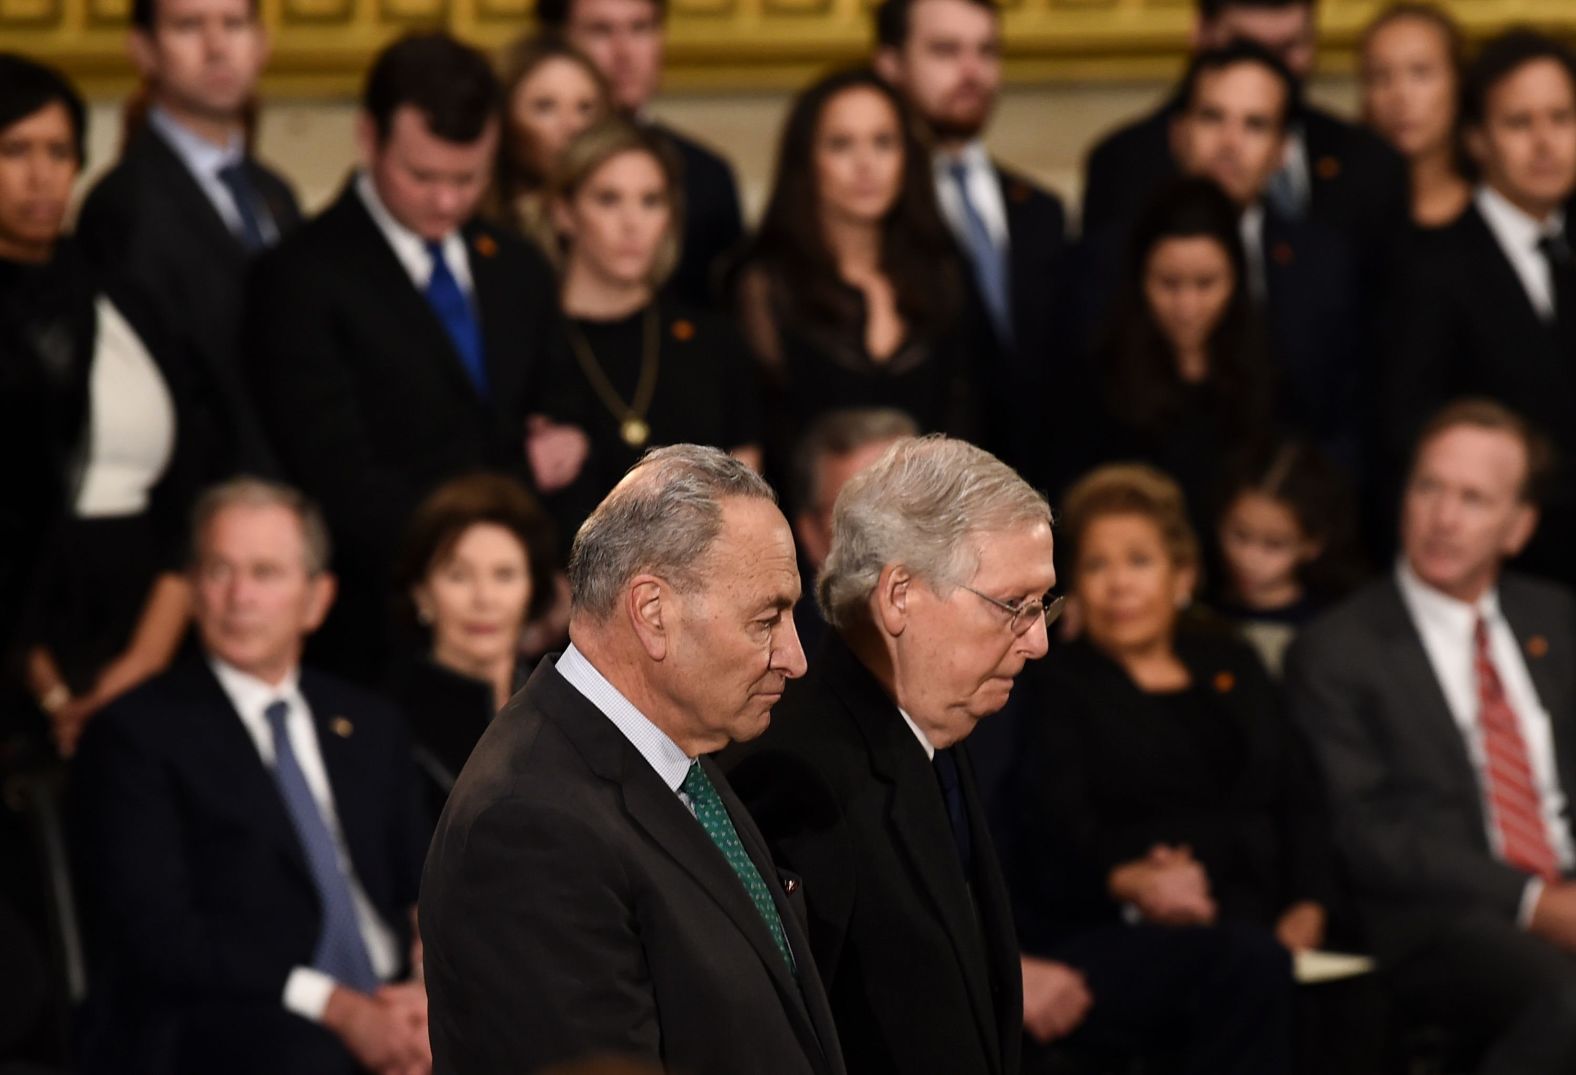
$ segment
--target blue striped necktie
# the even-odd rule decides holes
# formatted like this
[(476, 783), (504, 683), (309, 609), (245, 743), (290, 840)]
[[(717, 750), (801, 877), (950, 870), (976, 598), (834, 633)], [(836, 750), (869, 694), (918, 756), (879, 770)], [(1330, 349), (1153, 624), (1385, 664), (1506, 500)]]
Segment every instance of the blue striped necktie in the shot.
[(956, 186), (963, 215), (964, 239), (968, 258), (988, 314), (999, 339), (1010, 345), (1013, 336), (1007, 268), (1003, 254), (992, 238), (988, 227), (969, 193), (968, 184), (968, 166), (962, 161), (955, 161), (949, 165), (949, 173)]
[(317, 804), (291, 746), (286, 727), (290, 704), (280, 699), (269, 704), (264, 712), (273, 736), (275, 752), (274, 776), (293, 826), (300, 841), (321, 906), (322, 921), (312, 966), (340, 983), (366, 993), (374, 992), (380, 983), (360, 932), (348, 879), (340, 867), (337, 841)]

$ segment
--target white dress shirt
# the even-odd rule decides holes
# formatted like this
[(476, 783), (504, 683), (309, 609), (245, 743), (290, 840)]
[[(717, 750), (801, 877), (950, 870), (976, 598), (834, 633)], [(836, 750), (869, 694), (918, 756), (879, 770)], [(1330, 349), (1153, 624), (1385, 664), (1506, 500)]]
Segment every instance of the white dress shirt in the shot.
[[(222, 169), (242, 162), (246, 157), (244, 137), (239, 131), (233, 134), (225, 146), (220, 146), (190, 131), (159, 106), (149, 109), (148, 122), (177, 155), (232, 233), (240, 236), (244, 229), (240, 212), (230, 191), (218, 176)], [(259, 228), (266, 243), (271, 244), (279, 238), (277, 228), (265, 206), (254, 207)]]
[(676, 793), (693, 815), (694, 807), (680, 787), (695, 759), (689, 756), (603, 676), (571, 642), (553, 667), (562, 677), (611, 721), (670, 789)]
[(1539, 241), (1547, 235), (1559, 236), (1563, 233), (1564, 215), (1557, 210), (1547, 221), (1539, 222), (1515, 206), (1487, 184), (1479, 187), (1474, 196), (1475, 204), (1513, 268), (1535, 310), (1546, 322), (1556, 316), (1551, 266), (1538, 247)]
[[(398, 970), (401, 957), (397, 935), (381, 919), (357, 878), (337, 815), (332, 790), (320, 750), (310, 707), (299, 689), (299, 673), (295, 669), (280, 683), (273, 686), (214, 657), (210, 657), (211, 667), (267, 767), (271, 770), (275, 762), (274, 738), (265, 711), (272, 702), (283, 700), (290, 706), (285, 725), (292, 751), (306, 782), (337, 844), (340, 868), (348, 882), (360, 934), (365, 942), (373, 971), (381, 981), (389, 981)], [(287, 1009), (304, 1018), (318, 1023), (337, 982), (313, 967), (296, 966), (287, 979), (281, 1002)]]
[(1306, 209), (1311, 201), (1311, 177), (1306, 144), (1305, 132), (1300, 124), (1288, 129), (1282, 166), (1279, 171), (1290, 185), (1298, 204)]
[(109, 300), (101, 295), (95, 300), (96, 332), (89, 387), (89, 434), (85, 465), (75, 504), (75, 513), (80, 519), (134, 516), (148, 509), (149, 494), (170, 463), (176, 436), (176, 417), (173, 401), (163, 376), (140, 338)]
[[(434, 267), (424, 239), (395, 219), (381, 199), (369, 174), (363, 170), (356, 179), (356, 191), (379, 230), (383, 234), (418, 291), (425, 293)], [(474, 293), (473, 281), (465, 243), (458, 231), (452, 231), (442, 241), (443, 258), (465, 294), (469, 296)]]
[(925, 752), (928, 760), (933, 762), (936, 748), (908, 713), (899, 706), (898, 711), (909, 728), (918, 740)]
[(1255, 202), (1242, 212), (1239, 222), (1239, 235), (1242, 243), (1247, 271), (1249, 294), (1255, 302), (1262, 303), (1267, 297), (1267, 278), (1265, 260), (1264, 235), (1265, 210), (1261, 202)]
[[(1490, 655), (1518, 724), (1532, 770), (1545, 830), (1563, 872), (1576, 865), (1576, 852), (1565, 816), (1566, 800), (1559, 781), (1550, 716), (1538, 696), (1515, 635), (1501, 613), (1496, 590), (1487, 591), (1475, 604), (1464, 603), (1423, 583), (1403, 557), (1397, 568), (1397, 583), (1454, 720), (1462, 736), (1485, 802), (1483, 814), (1488, 843), (1496, 855), (1501, 854), (1501, 840), (1486, 800), (1485, 758), (1479, 714), (1479, 688), (1475, 665), (1475, 627), (1480, 616), (1487, 626)], [(1532, 877), (1524, 891), (1518, 920), (1526, 927), (1544, 883)]]
[(962, 197), (952, 173), (954, 163), (962, 163), (966, 170), (965, 181), (970, 202), (981, 218), (996, 249), (1005, 257), (1008, 247), (1008, 233), (1006, 208), (999, 179), (982, 142), (974, 139), (956, 156), (937, 154), (932, 161), (939, 206), (951, 230), (967, 248), (967, 227)]

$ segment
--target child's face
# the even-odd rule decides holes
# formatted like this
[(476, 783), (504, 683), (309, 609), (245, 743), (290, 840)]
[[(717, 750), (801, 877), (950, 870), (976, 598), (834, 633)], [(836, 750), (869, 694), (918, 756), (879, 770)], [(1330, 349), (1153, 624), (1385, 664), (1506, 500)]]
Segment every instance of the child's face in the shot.
[(1308, 539), (1290, 508), (1277, 500), (1259, 493), (1249, 492), (1237, 496), (1222, 518), (1219, 533), (1223, 557), (1239, 595), (1247, 597), (1297, 584), (1296, 574), (1301, 565), (1312, 559), (1318, 552), (1316, 544)]

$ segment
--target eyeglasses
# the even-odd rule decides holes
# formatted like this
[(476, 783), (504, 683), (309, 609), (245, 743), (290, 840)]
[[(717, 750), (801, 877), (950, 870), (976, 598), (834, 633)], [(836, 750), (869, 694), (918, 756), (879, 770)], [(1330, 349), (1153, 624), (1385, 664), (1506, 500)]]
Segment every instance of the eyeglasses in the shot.
[(1032, 629), (1038, 617), (1042, 616), (1047, 627), (1055, 623), (1064, 610), (1066, 595), (1047, 595), (1041, 598), (1032, 598), (1017, 602), (1003, 601), (968, 586), (961, 587), (1009, 614), (1011, 631), (1017, 636), (1022, 636)]

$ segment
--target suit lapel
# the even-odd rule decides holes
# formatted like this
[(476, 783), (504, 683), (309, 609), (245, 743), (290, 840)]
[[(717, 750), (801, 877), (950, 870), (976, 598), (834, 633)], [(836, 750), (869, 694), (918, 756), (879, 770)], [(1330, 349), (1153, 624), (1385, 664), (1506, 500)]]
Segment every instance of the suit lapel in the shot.
[(996, 1023), (1005, 1072), (1017, 1069), (1016, 1057), (1021, 1048), (1022, 990), (1017, 942), (1006, 884), (996, 857), (984, 808), (975, 779), (971, 756), (965, 744), (959, 743), (955, 748), (974, 850), (976, 902), (983, 920), (996, 1002)]
[(504, 328), (505, 319), (500, 314), (523, 298), (510, 292), (520, 287), (521, 281), (510, 276), (499, 263), (497, 242), (486, 232), (473, 224), (463, 232), (473, 285), (473, 307), (482, 335), (484, 355), (491, 395), (495, 401), (513, 400), (519, 395), (519, 383), (527, 365), (528, 356), (522, 354), (519, 341), (510, 339)]
[(1470, 261), (1476, 266), (1477, 277), (1484, 301), (1507, 314), (1511, 314), (1523, 323), (1522, 331), (1536, 338), (1553, 338), (1552, 328), (1543, 321), (1499, 241), (1474, 204), (1469, 204), (1461, 219), (1461, 225), (1466, 231), (1474, 248)]
[(165, 192), (181, 206), (181, 216), (189, 221), (199, 236), (218, 256), (238, 267), (245, 260), (246, 252), (240, 241), (231, 231), (219, 212), (180, 157), (150, 125), (144, 133), (146, 152), (161, 176)]
[(1548, 713), (1560, 784), (1568, 799), (1576, 789), (1576, 731), (1571, 721), (1576, 714), (1576, 697), (1572, 696), (1569, 674), (1570, 663), (1576, 651), (1569, 629), (1556, 623), (1543, 622), (1521, 598), (1514, 581), (1506, 579), (1500, 587), (1500, 599), (1503, 613), (1516, 639), (1543, 709)]
[(364, 881), (374, 875), (367, 870), (373, 861), (371, 850), (378, 842), (378, 820), (370, 797), (352, 792), (362, 782), (353, 722), (334, 706), (332, 696), (323, 692), (321, 681), (309, 670), (303, 670), (300, 689), (310, 708), (319, 750), (329, 782), (336, 814), (356, 875)]
[[(980, 1032), (996, 1067), (1001, 1068), (1000, 1044), (989, 979), (981, 924), (957, 855), (939, 785), (919, 743), (879, 684), (845, 646), (827, 647), (826, 657), (844, 662), (834, 688), (866, 741), (874, 775), (888, 786), (888, 819), (897, 845), (908, 860), (918, 888), (929, 898), (954, 948)], [(981, 854), (989, 853), (989, 843), (975, 845)]]

